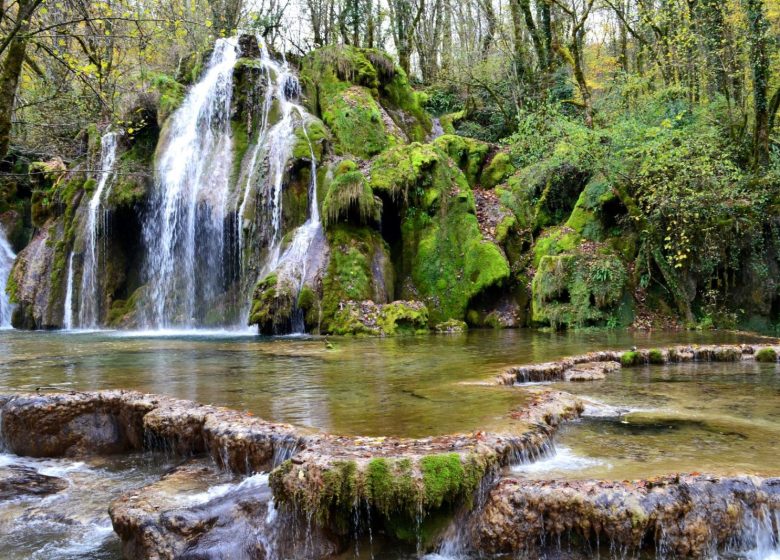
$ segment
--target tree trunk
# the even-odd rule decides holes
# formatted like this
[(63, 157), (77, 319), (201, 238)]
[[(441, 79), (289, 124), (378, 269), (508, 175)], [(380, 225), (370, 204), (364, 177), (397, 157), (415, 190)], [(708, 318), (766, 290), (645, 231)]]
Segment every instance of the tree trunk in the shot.
[(763, 0), (745, 0), (745, 4), (749, 30), (750, 59), (753, 78), (754, 117), (753, 152), (753, 164), (758, 167), (767, 166), (769, 159), (769, 110), (768, 93), (769, 71), (768, 40), (767, 34), (768, 26), (764, 13)]
[(9, 44), (0, 73), (0, 163), (7, 156), (10, 144), (10, 138), (15, 99), (26, 53), (28, 39), (26, 35), (29, 29), (29, 20), (32, 15), (33, 4), (28, 0), (19, 0), (17, 17), (22, 18), (19, 30)]

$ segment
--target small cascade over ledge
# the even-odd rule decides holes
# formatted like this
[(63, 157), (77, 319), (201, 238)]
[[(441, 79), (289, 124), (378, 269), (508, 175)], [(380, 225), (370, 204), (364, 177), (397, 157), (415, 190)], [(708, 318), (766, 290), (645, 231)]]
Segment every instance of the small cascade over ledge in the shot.
[(7, 281), (16, 255), (7, 239), (2, 227), (0, 227), (0, 329), (11, 327), (11, 322), (12, 306), (6, 291)]

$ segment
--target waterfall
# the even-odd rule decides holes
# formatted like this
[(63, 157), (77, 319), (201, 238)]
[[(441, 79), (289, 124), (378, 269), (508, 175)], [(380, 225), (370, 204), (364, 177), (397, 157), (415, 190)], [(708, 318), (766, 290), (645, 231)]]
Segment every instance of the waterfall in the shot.
[(217, 298), (224, 290), (225, 276), (224, 272), (225, 228), (232, 162), (232, 140), (230, 119), (233, 83), (233, 68), (238, 56), (237, 39), (218, 39), (203, 77), (188, 93), (181, 106), (172, 116), (168, 135), (156, 165), (156, 180), (143, 230), (147, 256), (145, 273), (150, 301), (146, 307), (146, 326), (155, 328), (176, 326), (193, 327), (200, 323), (207, 312), (218, 304)]
[[(295, 231), (292, 241), (280, 258), (278, 264), (278, 269), (283, 271), (284, 277), (296, 283), (296, 293), (300, 293), (303, 288), (307, 273), (307, 265), (311, 259), (310, 252), (316, 239), (324, 239), (324, 234), (318, 208), (316, 159), (313, 148), (306, 129), (306, 116), (302, 109), (298, 109), (302, 119), (302, 127), (309, 146), (310, 156), (309, 216), (306, 222)], [(296, 311), (293, 321), (293, 331), (297, 333), (304, 333), (304, 322), (300, 312)]]
[(6, 238), (4, 230), (0, 226), (0, 328), (10, 328), (12, 309), (6, 290), (7, 281), (15, 258), (13, 250)]
[(72, 330), (73, 326), (73, 260), (74, 254), (71, 250), (68, 261), (68, 268), (66, 288), (66, 294), (63, 312), (63, 327), (67, 330)]
[[(323, 233), (317, 203), (316, 160), (313, 147), (309, 139), (306, 124), (310, 116), (298, 102), (300, 91), (299, 82), (284, 59), (280, 62), (273, 60), (264, 42), (258, 39), (261, 53), (260, 61), (268, 81), (264, 102), (260, 129), (257, 141), (251, 154), (247, 176), (241, 196), (238, 211), (238, 241), (242, 275), (249, 276), (245, 260), (245, 223), (248, 204), (259, 182), (263, 187), (261, 194), (268, 221), (266, 230), (268, 250), (257, 273), (260, 278), (276, 270), (280, 270), (288, 281), (295, 281), (299, 291), (306, 277), (306, 265), (312, 241)], [(285, 176), (295, 146), (297, 126), (301, 128), (308, 143), (311, 163), (309, 193), (309, 215), (307, 221), (295, 231), (292, 240), (282, 254), (283, 222), (283, 209), (282, 198)], [(244, 325), (248, 319), (251, 290), (259, 278), (245, 277), (242, 297), (245, 305), (241, 314)], [(263, 151), (267, 166), (267, 176), (260, 176), (256, 169), (261, 160), (260, 156)], [(278, 121), (272, 124), (269, 117), (275, 99), (278, 104)], [(303, 330), (302, 319), (296, 330)]]
[(98, 184), (89, 203), (85, 232), (85, 250), (83, 260), (82, 278), (80, 294), (79, 317), (79, 327), (84, 328), (95, 328), (98, 322), (100, 293), (99, 289), (97, 240), (101, 230), (105, 228), (105, 212), (100, 212), (100, 222), (98, 218), (99, 210), (102, 210), (102, 203), (104, 192), (113, 173), (116, 156), (118, 134), (114, 132), (107, 132), (101, 139), (101, 153)]

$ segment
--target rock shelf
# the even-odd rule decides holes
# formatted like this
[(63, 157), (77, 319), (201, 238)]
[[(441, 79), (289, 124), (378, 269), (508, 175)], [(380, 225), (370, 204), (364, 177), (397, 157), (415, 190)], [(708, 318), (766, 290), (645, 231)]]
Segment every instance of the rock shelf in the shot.
[(776, 516), (780, 511), (780, 478), (760, 479), (749, 477), (721, 478), (702, 475), (687, 475), (633, 482), (581, 481), (530, 481), (506, 478), (493, 488), (483, 509), (471, 518), (469, 533), (471, 547), (488, 554), (541, 551), (552, 543), (577, 543), (576, 549), (596, 553), (600, 546), (607, 550), (623, 552), (621, 557), (634, 557), (642, 549), (654, 550), (662, 557), (687, 558), (708, 558), (719, 550), (753, 548), (762, 537), (770, 541), (780, 536), (780, 527), (776, 527)]
[[(128, 391), (106, 391), (82, 393), (1, 395), (2, 417), (1, 434), (7, 450), (20, 455), (39, 457), (75, 457), (155, 448), (186, 457), (206, 453), (218, 468), (241, 475), (270, 471), (270, 487), (279, 506), (312, 521), (332, 534), (348, 536), (357, 504), (372, 511), (374, 523), (393, 525), (399, 535), (419, 520), (471, 504), (474, 495), (486, 480), (493, 481), (503, 466), (541, 456), (550, 449), (553, 432), (561, 421), (576, 417), (583, 408), (579, 400), (563, 393), (541, 392), (534, 396), (530, 406), (507, 419), (511, 427), (504, 435), (480, 432), (418, 439), (346, 437), (312, 433), (287, 425), (267, 422), (246, 413), (171, 398)], [(127, 506), (132, 500), (122, 498), (123, 507), (113, 507), (118, 532), (130, 551), (148, 550), (149, 537), (137, 532), (149, 525), (141, 519), (148, 515), (148, 508)], [(159, 557), (174, 557), (175, 545)], [(139, 499), (146, 500), (142, 489)]]
[(711, 345), (701, 346), (685, 345), (656, 349), (636, 349), (625, 351), (599, 351), (564, 358), (558, 361), (511, 367), (498, 376), (494, 382), (501, 385), (562, 381), (583, 381), (603, 379), (606, 375), (623, 367), (631, 367), (652, 364), (673, 364), (695, 362), (735, 362), (743, 360), (752, 360), (768, 362), (776, 362), (780, 353), (780, 346), (765, 344), (741, 344), (739, 345)]

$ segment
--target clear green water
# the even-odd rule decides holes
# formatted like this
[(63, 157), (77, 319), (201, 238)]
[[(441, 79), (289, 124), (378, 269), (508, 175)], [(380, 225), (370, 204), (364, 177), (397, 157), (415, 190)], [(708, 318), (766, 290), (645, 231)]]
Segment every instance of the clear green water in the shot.
[(460, 382), (488, 381), (508, 366), (550, 360), (595, 349), (641, 347), (687, 342), (738, 342), (746, 338), (730, 333), (664, 333), (651, 335), (625, 332), (543, 333), (524, 330), (508, 331), (479, 330), (464, 334), (378, 339), (331, 339), (334, 349), (327, 349), (323, 338), (267, 339), (223, 333), (182, 336), (136, 336), (120, 333), (36, 333), (0, 331), (0, 391), (34, 390), (38, 387), (84, 390), (119, 388), (140, 390), (247, 410), (267, 420), (286, 422), (342, 434), (390, 435), (417, 437), (500, 426), (508, 411), (527, 402), (525, 392), (513, 388), (468, 385)]
[[(710, 472), (718, 474), (749, 474), (780, 476), (780, 365), (749, 362), (734, 363), (715, 363), (651, 366), (621, 370), (598, 382), (575, 384), (557, 384), (553, 385), (599, 402), (634, 410), (615, 418), (587, 418), (564, 427), (556, 439), (571, 462), (550, 463), (551, 469), (532, 469), (534, 477), (559, 477), (628, 479), (682, 472)], [(585, 458), (593, 461), (577, 461)]]
[[(747, 337), (728, 333), (667, 333), (651, 335), (625, 332), (545, 333), (526, 331), (475, 331), (468, 334), (381, 339), (330, 339), (332, 350), (319, 338), (268, 339), (224, 333), (177, 336), (140, 336), (117, 333), (28, 333), (0, 331), (0, 392), (49, 387), (80, 390), (119, 388), (136, 389), (251, 411), (261, 417), (344, 434), (420, 436), (503, 426), (508, 411), (527, 402), (524, 389), (473, 383), (489, 381), (508, 366), (549, 360), (598, 349), (660, 346), (679, 343), (746, 342)], [(683, 470), (774, 472), (780, 446), (780, 372), (772, 365), (705, 364), (623, 370), (601, 382), (551, 385), (605, 403), (643, 409), (622, 420), (590, 419), (564, 427), (559, 438), (561, 457), (524, 475), (545, 478), (552, 476), (626, 478)], [(68, 479), (67, 491), (43, 500), (22, 499), (0, 504), (0, 548), (8, 558), (120, 558), (118, 538), (112, 534), (105, 507), (120, 492), (152, 482), (161, 473), (161, 466), (136, 456), (113, 459), (36, 461), (0, 455), (6, 463), (22, 463)], [(358, 552), (348, 551), (343, 558), (416, 558), (415, 549), (401, 550), (377, 537), (373, 544), (363, 543)], [(70, 513), (58, 518), (60, 509)]]

